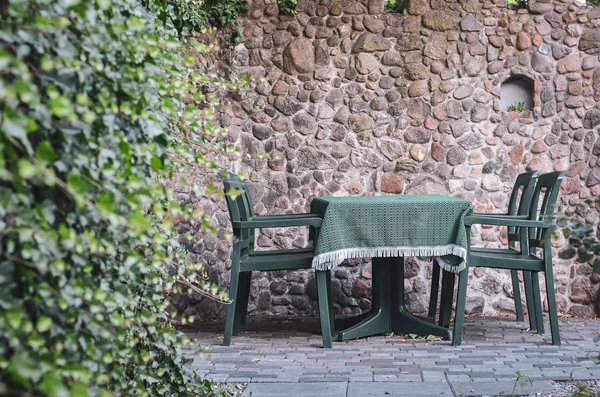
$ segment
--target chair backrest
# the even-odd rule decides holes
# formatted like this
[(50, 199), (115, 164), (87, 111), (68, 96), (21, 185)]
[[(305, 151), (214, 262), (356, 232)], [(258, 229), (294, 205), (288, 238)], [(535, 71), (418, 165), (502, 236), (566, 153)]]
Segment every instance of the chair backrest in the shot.
[[(552, 221), (555, 215), (556, 209), (556, 205), (561, 183), (564, 177), (564, 172), (553, 172), (544, 174), (539, 177), (532, 197), (529, 212), (529, 220), (541, 220)], [(550, 235), (552, 227), (538, 227), (536, 228), (529, 228), (529, 246), (533, 249), (542, 245), (542, 243), (549, 243)]]
[[(251, 197), (246, 186), (238, 176), (229, 172), (222, 172), (221, 176), (224, 186), (226, 200), (232, 222), (246, 221), (255, 215)], [(254, 251), (254, 229), (248, 229), (238, 230), (234, 229), (234, 236), (241, 245), (242, 254)], [(231, 189), (235, 189), (240, 193), (234, 198), (228, 194)]]
[[(510, 198), (507, 213), (510, 215), (528, 215), (532, 197), (537, 179), (541, 171), (531, 171), (517, 175)], [(510, 227), (508, 229), (508, 238), (509, 244), (514, 245), (513, 243), (520, 242), (520, 228)]]

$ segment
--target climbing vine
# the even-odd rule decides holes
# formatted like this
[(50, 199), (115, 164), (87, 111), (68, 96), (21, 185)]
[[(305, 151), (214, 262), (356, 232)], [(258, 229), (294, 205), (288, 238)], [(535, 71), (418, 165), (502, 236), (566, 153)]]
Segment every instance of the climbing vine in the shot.
[[(1, 0), (0, 5), (0, 396), (204, 396), (219, 393), (211, 382), (203, 381), (187, 367), (180, 347), (187, 341), (169, 325), (168, 294), (195, 292), (224, 302), (225, 296), (204, 279), (201, 265), (189, 262), (173, 227), (180, 221), (211, 233), (210, 220), (197, 208), (181, 205), (164, 183), (189, 166), (204, 167), (206, 173), (218, 170), (212, 159), (234, 149), (220, 142), (223, 132), (214, 113), (218, 100), (216, 87), (232, 88), (233, 82), (207, 72), (203, 60), (212, 46), (189, 38), (185, 45), (174, 21), (179, 14), (194, 22), (201, 15), (137, 0)], [(211, 185), (202, 188), (190, 185), (195, 195), (217, 192)]]

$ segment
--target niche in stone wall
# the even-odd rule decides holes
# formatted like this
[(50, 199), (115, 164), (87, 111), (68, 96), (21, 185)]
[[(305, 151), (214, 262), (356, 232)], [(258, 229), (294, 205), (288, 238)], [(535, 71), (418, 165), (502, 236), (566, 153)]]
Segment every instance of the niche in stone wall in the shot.
[(533, 101), (534, 85), (532, 80), (522, 75), (517, 75), (509, 78), (502, 83), (501, 88), (500, 106), (502, 111), (508, 112), (513, 111), (525, 111), (533, 109)]

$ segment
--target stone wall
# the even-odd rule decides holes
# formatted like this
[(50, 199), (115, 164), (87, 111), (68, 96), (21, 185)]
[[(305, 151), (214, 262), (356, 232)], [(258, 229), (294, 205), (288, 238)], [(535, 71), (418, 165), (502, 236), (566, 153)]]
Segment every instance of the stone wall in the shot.
[[(220, 123), (229, 126), (229, 140), (253, 156), (264, 152), (264, 159), (233, 158), (229, 169), (245, 172), (254, 182), (249, 184), (258, 215), (308, 211), (314, 196), (335, 195), (441, 193), (473, 200), (477, 212), (504, 212), (516, 175), (527, 170), (564, 170), (568, 175), (562, 186), (561, 211), (598, 226), (598, 211), (589, 208), (583, 201), (600, 195), (600, 103), (600, 9), (569, 1), (533, 2), (527, 10), (507, 10), (504, 0), (410, 0), (404, 15), (383, 13), (383, 0), (298, 1), (298, 15), (279, 17), (276, 0), (255, 0), (243, 24), (243, 41), (235, 48), (243, 72), (256, 77), (251, 96), (233, 102), (223, 112)], [(252, 285), (251, 314), (314, 314), (316, 309), (314, 280), (310, 271), (255, 273)], [(590, 264), (554, 259), (559, 310), (575, 315), (591, 315), (598, 292), (598, 275), (592, 275)], [(509, 272), (478, 268), (471, 274), (467, 311), (489, 315), (514, 311)], [(370, 307), (370, 260), (352, 260), (335, 269), (333, 278), (336, 312), (358, 313)], [(191, 247), (193, 258), (207, 263), (211, 277), (226, 289), (229, 281), (230, 246), (225, 239), (209, 237)], [(410, 310), (425, 312), (430, 280), (431, 264), (408, 258), (405, 287)], [(532, 81), (533, 109), (508, 113), (499, 108), (502, 82), (518, 74)], [(264, 230), (256, 240), (260, 249), (301, 247), (306, 243), (307, 235), (300, 229)], [(499, 246), (507, 237), (496, 228), (474, 228), (473, 243), (484, 246)], [(178, 308), (190, 314), (224, 314), (224, 307), (211, 307), (192, 297), (175, 302)], [(219, 227), (230, 227), (224, 200), (201, 204)], [(565, 241), (559, 238), (553, 242), (556, 254)]]

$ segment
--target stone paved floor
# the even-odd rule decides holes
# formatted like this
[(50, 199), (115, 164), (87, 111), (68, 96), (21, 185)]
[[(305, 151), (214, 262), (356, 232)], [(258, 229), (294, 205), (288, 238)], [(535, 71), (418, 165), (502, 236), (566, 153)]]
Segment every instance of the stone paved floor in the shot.
[(358, 397), (363, 396), (463, 396), (510, 395), (514, 388), (517, 371), (531, 378), (533, 384), (527, 387), (516, 386), (516, 395), (554, 394), (555, 385), (549, 381), (600, 379), (600, 345), (593, 342), (594, 335), (600, 334), (600, 320), (580, 319), (560, 319), (562, 346), (550, 346), (549, 327), (546, 323), (547, 334), (541, 336), (526, 330), (527, 323), (519, 323), (507, 318), (466, 318), (463, 346), (453, 348), (448, 341), (405, 340), (391, 336), (380, 336), (351, 341), (335, 342), (333, 349), (322, 349), (318, 323), (315, 319), (288, 319), (250, 318), (242, 334), (234, 338), (232, 346), (221, 347), (223, 324), (200, 324), (184, 331), (201, 346), (209, 345), (201, 357), (188, 352), (194, 359), (193, 366), (205, 377), (219, 382), (236, 383), (249, 383), (242, 395), (255, 397), (282, 396)]

